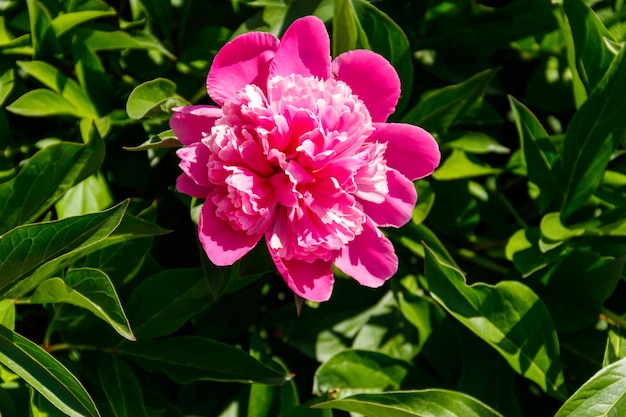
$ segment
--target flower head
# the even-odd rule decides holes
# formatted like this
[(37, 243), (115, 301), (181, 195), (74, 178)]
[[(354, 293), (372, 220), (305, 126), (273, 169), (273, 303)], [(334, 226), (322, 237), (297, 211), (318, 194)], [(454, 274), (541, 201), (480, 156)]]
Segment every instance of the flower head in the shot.
[(332, 264), (365, 286), (379, 287), (397, 271), (398, 261), (391, 242), (379, 231), (379, 227), (400, 227), (410, 220), (417, 197), (412, 181), (431, 174), (439, 162), (440, 154), (435, 139), (421, 128), (406, 124), (384, 123), (394, 110), (400, 93), (400, 82), (396, 71), (382, 56), (367, 50), (349, 51), (331, 61), (329, 37), (322, 21), (310, 16), (295, 21), (280, 40), (268, 33), (254, 32), (241, 35), (224, 46), (216, 56), (207, 78), (207, 93), (219, 106), (198, 105), (177, 108), (169, 123), (185, 147), (178, 150), (182, 172), (176, 184), (179, 191), (204, 199), (199, 221), (199, 238), (210, 260), (218, 265), (230, 265), (247, 253), (263, 238), (278, 270), (290, 288), (299, 296), (316, 301), (325, 301), (330, 297), (334, 280)]

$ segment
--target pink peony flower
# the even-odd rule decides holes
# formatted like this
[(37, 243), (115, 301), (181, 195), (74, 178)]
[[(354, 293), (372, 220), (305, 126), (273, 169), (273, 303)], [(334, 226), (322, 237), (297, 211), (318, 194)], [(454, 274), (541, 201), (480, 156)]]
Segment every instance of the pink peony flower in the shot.
[(198, 105), (176, 108), (170, 122), (171, 128), (185, 146), (177, 151), (183, 173), (177, 180), (177, 189), (191, 196), (205, 199), (199, 219), (199, 238), (210, 260), (217, 265), (231, 265), (247, 253), (264, 237), (271, 256), (284, 280), (297, 295), (313, 301), (328, 301), (333, 287), (333, 264), (364, 286), (379, 287), (397, 271), (398, 260), (390, 241), (379, 231), (379, 227), (400, 227), (410, 220), (417, 197), (412, 180), (430, 175), (439, 163), (440, 154), (434, 138), (421, 128), (406, 124), (384, 123), (394, 110), (400, 93), (400, 83), (396, 70), (381, 56), (365, 49), (343, 53), (331, 62), (329, 37), (322, 21), (311, 16), (295, 21), (280, 40), (268, 33), (254, 32), (239, 36), (224, 46), (215, 58), (207, 78), (207, 94), (220, 106)]

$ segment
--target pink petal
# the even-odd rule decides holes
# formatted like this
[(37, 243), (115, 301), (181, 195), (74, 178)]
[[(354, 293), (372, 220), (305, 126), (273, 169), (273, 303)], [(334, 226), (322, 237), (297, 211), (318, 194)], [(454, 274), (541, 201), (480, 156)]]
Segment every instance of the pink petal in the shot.
[(364, 226), (363, 232), (359, 235), (342, 250), (340, 255), (335, 259), (334, 264), (345, 273), (350, 276), (364, 286), (375, 288), (382, 286), (387, 279), (394, 275), (398, 268), (398, 259), (391, 243), (377, 228), (371, 219), (368, 218)]
[(209, 172), (208, 167), (208, 162), (210, 154), (210, 150), (201, 142), (197, 142), (186, 147), (178, 149), (176, 153), (180, 160), (179, 166), (183, 172), (197, 184), (203, 186), (209, 186), (211, 183), (208, 177)]
[(267, 245), (271, 256), (279, 272), (289, 287), (299, 296), (306, 299), (319, 302), (326, 301), (330, 298), (334, 282), (334, 278), (331, 263), (323, 260), (317, 260), (313, 262), (308, 262), (294, 259), (288, 260), (279, 257), (276, 253), (270, 246), (266, 236)]
[(198, 184), (190, 178), (187, 174), (183, 173), (177, 179), (176, 188), (179, 192), (187, 194), (192, 197), (201, 198), (206, 198), (206, 197), (211, 189), (210, 187), (203, 186)]
[(409, 180), (397, 171), (391, 168), (387, 173), (387, 179), (389, 191), (385, 198), (384, 202), (377, 204), (364, 200), (360, 200), (364, 211), (378, 226), (385, 227), (400, 227), (407, 223), (411, 218), (414, 207), (417, 200), (417, 196), (413, 182)]
[(410, 180), (422, 178), (431, 174), (439, 164), (441, 156), (437, 142), (428, 132), (421, 128), (413, 125), (398, 123), (375, 123), (373, 127), (377, 128), (367, 141), (380, 142), (387, 142), (387, 148), (385, 155), (386, 160), (389, 167), (396, 169)]
[(249, 84), (258, 85), (265, 93), (270, 63), (279, 45), (279, 40), (271, 34), (262, 32), (251, 32), (239, 36), (226, 44), (218, 53), (214, 59), (207, 78), (207, 89), (209, 96), (217, 103), (223, 106), (224, 100), (235, 100), (237, 91)]
[(191, 105), (193, 106), (178, 107), (173, 109), (174, 112), (169, 122), (171, 128), (180, 141), (185, 145), (190, 145), (198, 141), (203, 137), (209, 134), (217, 118), (222, 117), (222, 111), (219, 107), (204, 105)]
[(353, 50), (340, 55), (332, 62), (332, 72), (338, 80), (342, 81), (349, 85), (354, 93), (364, 102), (368, 109), (374, 122), (384, 122), (390, 114), (394, 112), (401, 91), (400, 80), (396, 70), (385, 58), (378, 54), (367, 50)]
[(209, 198), (204, 203), (200, 214), (198, 231), (199, 233), (199, 239), (208, 257), (215, 265), (222, 266), (231, 265), (251, 250), (262, 236), (262, 234), (254, 235), (249, 235), (244, 231), (234, 229), (227, 223), (215, 216), (215, 206)]
[(318, 17), (308, 16), (297, 20), (288, 28), (283, 36), (271, 66), (270, 76), (280, 75), (285, 76), (292, 74), (299, 74), (305, 76), (316, 76), (322, 79), (328, 79), (330, 75), (330, 40), (324, 24)]

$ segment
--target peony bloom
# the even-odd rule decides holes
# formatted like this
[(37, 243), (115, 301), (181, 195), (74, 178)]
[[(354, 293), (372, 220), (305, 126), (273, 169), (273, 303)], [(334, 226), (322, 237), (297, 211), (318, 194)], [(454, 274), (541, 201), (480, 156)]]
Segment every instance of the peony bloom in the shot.
[(322, 21), (310, 16), (295, 21), (280, 40), (268, 33), (252, 32), (237, 37), (222, 48), (215, 58), (207, 78), (207, 91), (212, 100), (220, 106), (198, 105), (176, 108), (170, 122), (171, 128), (185, 146), (177, 151), (183, 173), (177, 180), (177, 190), (204, 200), (199, 221), (199, 238), (210, 260), (217, 265), (231, 265), (252, 249), (263, 237), (276, 267), (290, 288), (299, 296), (314, 301), (328, 301), (334, 284), (332, 264), (365, 286), (378, 288), (397, 271), (398, 260), (390, 241), (379, 231), (379, 227), (400, 227), (410, 220), (417, 197), (412, 180), (431, 174), (439, 162), (440, 154), (434, 138), (418, 126), (384, 122), (395, 109), (400, 92), (400, 83), (396, 70), (381, 56), (365, 49), (344, 53), (331, 62), (329, 37)]

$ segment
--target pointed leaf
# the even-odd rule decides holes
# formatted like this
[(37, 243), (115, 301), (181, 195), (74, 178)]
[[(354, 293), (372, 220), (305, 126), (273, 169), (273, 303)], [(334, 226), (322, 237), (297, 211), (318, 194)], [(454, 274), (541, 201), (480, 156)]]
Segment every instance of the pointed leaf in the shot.
[(115, 417), (147, 417), (148, 415), (144, 403), (142, 390), (139, 382), (132, 369), (120, 359), (112, 355), (102, 355), (98, 364), (98, 373), (101, 384)]
[(515, 371), (538, 384), (545, 392), (559, 399), (565, 399), (565, 390), (564, 379), (561, 367), (558, 342), (551, 318), (546, 307), (533, 291), (518, 281), (501, 281), (496, 286), (479, 283), (468, 286), (462, 273), (426, 246), (425, 271), (429, 290), (434, 298), (459, 321), (498, 351)]
[(76, 12), (62, 14), (54, 18), (51, 22), (51, 26), (56, 36), (59, 37), (73, 28), (83, 23), (103, 17), (111, 16), (115, 16), (115, 11), (111, 9), (109, 10), (88, 10)]
[(89, 310), (95, 315), (109, 324), (120, 335), (130, 340), (135, 340), (134, 336), (115, 290), (108, 276), (101, 271), (89, 268), (71, 269), (63, 279), (59, 278), (52, 278), (45, 281), (38, 287), (30, 300), (33, 303), (68, 303)]
[(338, 399), (355, 394), (381, 392), (399, 389), (403, 380), (408, 372), (409, 364), (405, 362), (377, 352), (358, 350), (345, 350), (337, 354), (320, 366), (315, 373), (314, 380), (314, 393), (320, 395), (327, 392), (338, 393)]
[(133, 291), (127, 303), (127, 312), (132, 321), (135, 334), (141, 340), (150, 339), (171, 334), (181, 328), (192, 316), (206, 308), (211, 303), (212, 299), (207, 281), (201, 269), (169, 269), (156, 274), (142, 281)]
[(68, 115), (80, 118), (84, 116), (84, 112), (71, 103), (60, 94), (47, 89), (36, 89), (27, 92), (5, 108), (11, 112), (23, 116), (40, 117), (51, 116)]
[(475, 75), (461, 83), (445, 87), (425, 93), (421, 98), (417, 105), (409, 111), (403, 118), (403, 122), (414, 124), (420, 126), (429, 131), (434, 131), (439, 133), (443, 133), (456, 123), (473, 105), (481, 99), (487, 86), (496, 73), (496, 70), (486, 70)]
[(124, 345), (117, 350), (120, 355), (127, 357), (149, 371), (160, 371), (165, 373), (177, 383), (185, 384), (200, 380), (209, 380), (229, 382), (261, 383), (272, 385), (282, 384), (292, 377), (269, 368), (236, 347), (209, 339), (193, 336), (178, 336), (148, 341), (139, 341)]
[(52, 356), (29, 340), (0, 325), (0, 363), (13, 371), (40, 393), (49, 401), (59, 409), (71, 417), (96, 417), (100, 416), (93, 401), (78, 379), (66, 368)]
[(565, 190), (565, 199), (562, 210), (562, 217), (565, 221), (594, 194), (600, 183), (613, 151), (626, 139), (626, 119), (623, 115), (622, 109), (626, 87), (626, 47), (613, 61), (606, 74), (582, 107), (577, 111), (569, 124), (565, 138), (563, 153), (563, 170), (561, 182), (566, 185)]
[(626, 414), (626, 357), (600, 370), (580, 387), (563, 405), (554, 417), (579, 417), (620, 416)]
[(439, 417), (443, 416), (450, 417), (502, 417), (499, 413), (472, 397), (458, 392), (439, 389), (431, 389), (419, 391), (402, 391), (377, 394), (361, 394), (341, 399), (313, 405), (314, 408), (331, 408), (369, 416), (384, 417)]
[(36, 153), (12, 180), (0, 185), (0, 234), (22, 224), (32, 222), (43, 214), (68, 190), (98, 169), (104, 158), (104, 144), (93, 125), (87, 143), (83, 145), (63, 142), (48, 146)]

